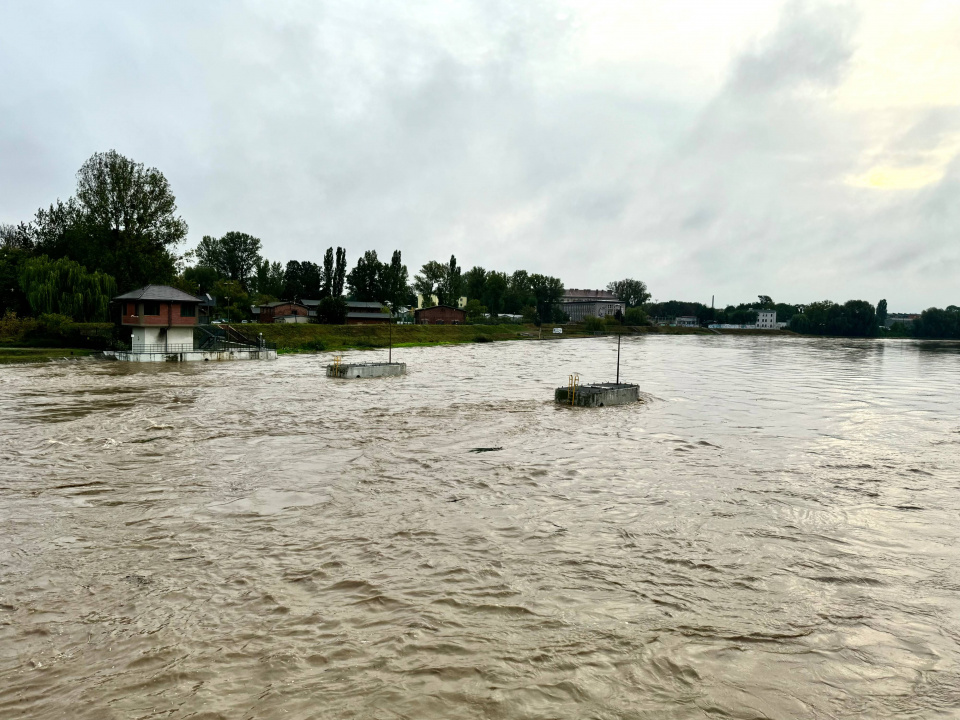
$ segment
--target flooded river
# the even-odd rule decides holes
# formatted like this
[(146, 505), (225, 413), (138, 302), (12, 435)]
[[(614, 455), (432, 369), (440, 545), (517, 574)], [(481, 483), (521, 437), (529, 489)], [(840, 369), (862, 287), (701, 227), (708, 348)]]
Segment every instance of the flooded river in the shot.
[[(553, 405), (552, 392), (577, 370), (584, 381), (610, 381), (615, 374), (615, 338), (399, 349), (393, 357), (408, 363), (407, 377), (347, 382), (323, 377), (330, 354), (281, 357), (277, 362), (138, 366), (89, 360), (0, 369), (0, 718), (75, 718), (935, 718), (960, 716), (960, 346), (898, 342), (684, 336), (624, 340), (621, 378), (641, 384), (644, 404), (578, 410)], [(379, 353), (346, 353), (346, 359), (379, 360)]]

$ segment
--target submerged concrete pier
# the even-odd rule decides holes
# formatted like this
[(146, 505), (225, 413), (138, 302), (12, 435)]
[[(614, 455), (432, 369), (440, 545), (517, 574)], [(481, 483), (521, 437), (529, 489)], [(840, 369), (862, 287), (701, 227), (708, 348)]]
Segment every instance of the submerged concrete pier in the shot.
[(406, 369), (405, 363), (398, 363), (390, 362), (388, 363), (336, 363), (327, 365), (326, 373), (328, 377), (348, 379), (370, 378), (405, 375)]
[(577, 385), (573, 390), (573, 397), (571, 403), (571, 387), (560, 387), (555, 390), (555, 401), (560, 404), (572, 405), (580, 407), (601, 407), (626, 404), (639, 401), (639, 386), (635, 384), (611, 383), (596, 383), (598, 384)]

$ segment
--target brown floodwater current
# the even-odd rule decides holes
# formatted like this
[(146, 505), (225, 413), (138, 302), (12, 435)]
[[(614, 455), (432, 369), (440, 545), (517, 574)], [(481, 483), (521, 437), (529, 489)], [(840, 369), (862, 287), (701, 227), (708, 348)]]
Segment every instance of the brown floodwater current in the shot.
[[(641, 384), (643, 404), (578, 410), (554, 405), (552, 391), (577, 370), (584, 381), (610, 381), (615, 373), (616, 338), (398, 349), (393, 357), (409, 363), (406, 377), (352, 381), (328, 380), (322, 371), (331, 354), (280, 357), (276, 362), (133, 365), (94, 360), (0, 367), (0, 718), (935, 718), (960, 716), (960, 345), (911, 342), (682, 336), (630, 338), (623, 342), (621, 378)], [(354, 352), (345, 358), (373, 361), (381, 354)]]

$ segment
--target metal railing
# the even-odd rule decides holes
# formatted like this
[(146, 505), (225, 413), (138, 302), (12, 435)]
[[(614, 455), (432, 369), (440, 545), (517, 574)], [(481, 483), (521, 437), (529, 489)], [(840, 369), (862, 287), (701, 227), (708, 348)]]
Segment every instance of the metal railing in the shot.
[(130, 348), (129, 352), (134, 353), (175, 354), (176, 353), (190, 352), (194, 351), (194, 344), (192, 343), (133, 343)]
[(276, 349), (275, 343), (264, 341), (262, 337), (252, 338), (244, 335), (231, 326), (225, 324), (216, 326), (196, 326), (194, 338), (198, 350), (211, 351), (245, 350), (250, 351), (269, 349)]

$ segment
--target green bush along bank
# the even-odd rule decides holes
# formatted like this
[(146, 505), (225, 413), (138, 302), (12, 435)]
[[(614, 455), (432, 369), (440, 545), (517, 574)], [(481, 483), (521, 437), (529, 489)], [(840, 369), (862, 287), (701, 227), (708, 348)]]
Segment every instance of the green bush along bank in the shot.
[(75, 322), (66, 316), (53, 314), (42, 315), (38, 318), (26, 317), (18, 317), (15, 313), (9, 312), (0, 318), (0, 347), (9, 346), (42, 348), (81, 348), (95, 350), (101, 350), (109, 346), (113, 340), (116, 327), (111, 323), (88, 322), (88, 323)]

